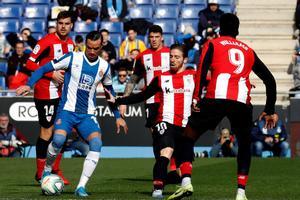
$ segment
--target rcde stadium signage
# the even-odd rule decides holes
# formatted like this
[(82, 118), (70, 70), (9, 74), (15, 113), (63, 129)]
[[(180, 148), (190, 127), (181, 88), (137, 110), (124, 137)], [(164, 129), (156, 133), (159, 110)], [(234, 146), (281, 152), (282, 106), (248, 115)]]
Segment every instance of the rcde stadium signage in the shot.
[(34, 102), (14, 102), (9, 108), (9, 115), (13, 120), (18, 121), (38, 121), (38, 113), (35, 107), (35, 106)]

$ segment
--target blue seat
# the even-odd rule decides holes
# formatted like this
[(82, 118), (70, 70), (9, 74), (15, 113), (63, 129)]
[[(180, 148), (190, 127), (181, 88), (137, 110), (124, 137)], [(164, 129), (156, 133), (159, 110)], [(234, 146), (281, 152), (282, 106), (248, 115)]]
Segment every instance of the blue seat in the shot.
[(178, 26), (178, 32), (183, 33), (185, 29), (186, 26), (190, 26), (194, 28), (193, 29), (197, 32), (198, 28), (198, 24), (199, 20), (197, 19), (181, 19), (180, 21), (179, 19)]
[(225, 12), (223, 13), (233, 13), (234, 11), (234, 7), (230, 5), (220, 5), (220, 9), (223, 11)]
[(235, 0), (220, 0), (218, 1), (219, 5), (235, 5)]
[(0, 9), (0, 19), (5, 18), (15, 18), (19, 19), (21, 17), (22, 13), (22, 8), (20, 6), (16, 5), (11, 5), (7, 6), (1, 6)]
[(35, 20), (24, 20), (22, 24), (22, 28), (28, 28), (34, 33), (42, 33), (44, 32), (46, 27), (46, 23), (45, 20), (37, 19)]
[(179, 15), (179, 9), (177, 5), (162, 5), (160, 6), (155, 9), (154, 19), (177, 19)]
[(163, 33), (174, 33), (172, 34), (176, 33), (177, 27), (177, 20), (167, 19), (168, 20), (164, 20), (160, 19), (162, 20), (154, 20), (153, 23), (154, 24), (161, 26), (161, 27), (163, 31)]
[(46, 18), (48, 17), (49, 7), (48, 5), (29, 5), (25, 7), (24, 17), (27, 18)]
[(2, 0), (2, 4), (24, 4), (26, 1), (27, 0)]
[(106, 29), (111, 33), (123, 33), (123, 23), (121, 22), (115, 22), (103, 21), (102, 23), (101, 21), (100, 28), (102, 29)]
[(207, 0), (184, 0), (183, 3), (185, 5), (202, 5), (206, 6), (207, 2)]
[(139, 18), (144, 18), (150, 20), (152, 19), (153, 13), (153, 9), (152, 5), (141, 5), (130, 9), (129, 12), (129, 14), (130, 18), (134, 18), (132, 19)]
[(13, 19), (4, 19), (6, 20), (1, 19), (0, 22), (0, 27), (3, 31), (4, 33), (17, 32), (19, 31), (19, 21), (17, 21)]
[(200, 18), (198, 16), (199, 11), (205, 8), (205, 6), (201, 5), (186, 5), (188, 6), (183, 6), (181, 10), (181, 18), (184, 19), (196, 19)]
[(114, 46), (114, 47), (118, 48), (120, 45), (122, 41), (122, 37), (121, 34), (115, 33), (111, 33), (110, 36), (110, 40)]
[(87, 33), (89, 32), (98, 30), (97, 27), (98, 27), (97, 22), (91, 22), (90, 24), (86, 24), (84, 21), (80, 22), (76, 21), (78, 22), (75, 22), (75, 26), (74, 31), (78, 33)]
[(37, 40), (39, 40), (46, 34), (42, 33), (33, 33), (31, 35)]
[(173, 44), (174, 44), (175, 41), (174, 36), (173, 34), (165, 34), (163, 35), (164, 41), (164, 45), (169, 47)]
[(44, 4), (49, 5), (51, 2), (51, 0), (28, 0), (28, 4)]
[(0, 88), (1, 90), (5, 90), (6, 88), (6, 81), (4, 76), (0, 76)]
[(178, 5), (181, 3), (181, 0), (157, 0), (157, 4), (166, 4), (171, 5), (169, 4)]
[(138, 5), (151, 5), (155, 4), (155, 0), (135, 0), (135, 4)]
[(7, 62), (0, 62), (0, 74), (6, 74), (7, 72), (7, 67), (8, 69)]

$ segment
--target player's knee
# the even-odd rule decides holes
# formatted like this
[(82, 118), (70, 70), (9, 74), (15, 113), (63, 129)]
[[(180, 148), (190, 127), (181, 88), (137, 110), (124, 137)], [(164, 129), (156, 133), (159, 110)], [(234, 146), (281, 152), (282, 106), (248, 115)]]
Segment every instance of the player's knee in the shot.
[(59, 134), (54, 134), (52, 142), (52, 144), (54, 148), (59, 148), (60, 150), (63, 146), (66, 139), (66, 136)]
[(174, 150), (172, 149), (174, 148), (168, 147), (165, 148), (160, 151), (160, 156), (162, 156), (168, 158), (170, 160)]
[(46, 128), (45, 127), (41, 127), (40, 137), (45, 140), (48, 141), (49, 141), (52, 135), (53, 128), (51, 127), (53, 126)]
[(90, 152), (91, 151), (100, 152), (102, 147), (102, 142), (100, 138), (99, 137), (95, 137), (93, 138), (89, 141)]

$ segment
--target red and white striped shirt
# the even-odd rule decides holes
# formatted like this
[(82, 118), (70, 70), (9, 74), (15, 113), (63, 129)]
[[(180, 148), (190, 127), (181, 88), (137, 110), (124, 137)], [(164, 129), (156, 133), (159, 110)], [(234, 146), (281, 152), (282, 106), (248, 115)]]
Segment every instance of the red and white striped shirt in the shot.
[[(159, 50), (147, 49), (141, 53), (140, 53), (136, 59), (139, 60), (142, 65), (137, 65), (134, 70), (134, 73), (139, 76), (143, 76), (145, 80), (146, 86), (148, 86), (153, 79), (154, 78), (161, 75), (161, 73), (168, 71), (170, 68), (170, 49), (167, 47), (163, 47)], [(159, 103), (159, 94), (156, 94), (156, 95), (146, 100), (147, 105), (148, 104), (153, 103)]]
[[(34, 71), (54, 59), (60, 57), (69, 52), (72, 52), (74, 48), (74, 44), (71, 38), (69, 38), (65, 41), (60, 40), (56, 33), (52, 33), (47, 35), (40, 40), (39, 40), (37, 44), (33, 50), (27, 62), (26, 66), (29, 70)], [(35, 85), (34, 90), (34, 98), (39, 99), (55, 99), (61, 97), (61, 86), (57, 83), (52, 80), (53, 72), (49, 72), (44, 75)]]

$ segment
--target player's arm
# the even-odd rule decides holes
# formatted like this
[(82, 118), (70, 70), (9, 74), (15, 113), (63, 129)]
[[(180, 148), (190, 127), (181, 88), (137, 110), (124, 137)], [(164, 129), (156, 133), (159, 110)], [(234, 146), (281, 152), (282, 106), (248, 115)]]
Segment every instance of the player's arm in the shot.
[(123, 105), (133, 104), (147, 100), (149, 98), (154, 95), (159, 91), (160, 91), (159, 82), (159, 78), (157, 77), (155, 77), (151, 82), (146, 88), (146, 89), (141, 92), (125, 97), (119, 98), (116, 99), (116, 104)]
[(140, 80), (145, 72), (145, 70), (142, 63), (140, 59), (136, 59), (135, 62), (134, 71), (126, 85), (123, 96), (129, 96), (132, 92), (135, 86)]
[(214, 48), (212, 43), (209, 42), (204, 45), (201, 56), (198, 68), (197, 69), (195, 80), (195, 88), (193, 96), (193, 104), (197, 104), (200, 101), (203, 87), (206, 85), (206, 77), (210, 66), (212, 62), (212, 60)]

